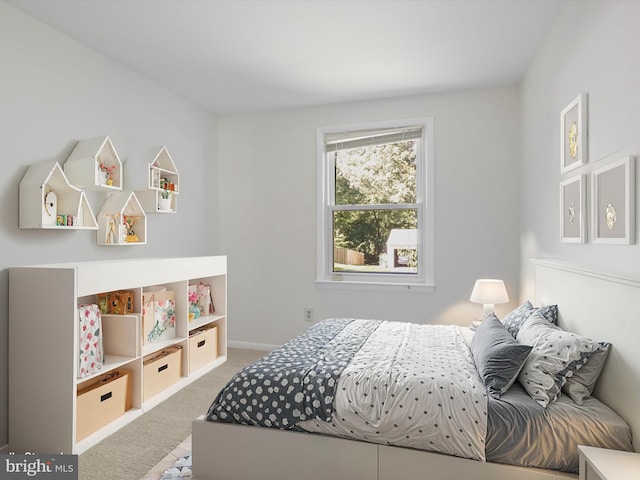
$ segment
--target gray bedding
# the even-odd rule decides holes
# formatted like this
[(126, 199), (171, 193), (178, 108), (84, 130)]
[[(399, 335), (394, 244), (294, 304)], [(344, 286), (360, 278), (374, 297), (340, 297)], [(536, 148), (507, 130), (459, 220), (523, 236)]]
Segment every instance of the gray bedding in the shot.
[(632, 441), (630, 428), (617, 414), (594, 397), (585, 399), (583, 406), (576, 405), (568, 396), (564, 395), (545, 409), (530, 397), (517, 382), (499, 400), (489, 397), (486, 451), (486, 460), (501, 463), (552, 469), (570, 472), (578, 472), (578, 458), (577, 445), (587, 445), (628, 451), (632, 450)]

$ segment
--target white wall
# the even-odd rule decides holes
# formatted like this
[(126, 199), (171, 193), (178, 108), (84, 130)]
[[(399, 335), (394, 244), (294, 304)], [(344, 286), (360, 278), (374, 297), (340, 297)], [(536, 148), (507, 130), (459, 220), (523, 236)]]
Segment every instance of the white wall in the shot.
[(522, 140), (521, 155), (522, 173), (522, 275), (523, 297), (531, 295), (532, 275), (528, 259), (533, 256), (558, 257), (581, 265), (598, 267), (610, 271), (637, 273), (640, 263), (640, 245), (563, 244), (559, 239), (560, 113), (581, 91), (588, 94), (589, 162), (583, 171), (587, 173), (605, 163), (624, 154), (640, 155), (640, 31), (637, 26), (640, 15), (640, 2), (631, 1), (586, 2), (569, 1), (528, 70), (520, 90), (522, 110), (521, 130)]
[[(0, 137), (2, 174), (0, 178), (0, 286), (0, 369), (0, 446), (7, 444), (7, 311), (8, 267), (40, 263), (141, 257), (219, 254), (216, 232), (217, 212), (216, 120), (181, 98), (49, 28), (5, 3), (0, 1)], [(143, 162), (143, 155), (150, 147), (166, 145), (180, 173), (181, 189), (177, 214), (169, 215), (154, 214), (148, 217), (147, 246), (97, 247), (95, 231), (59, 231), (19, 230), (18, 185), (29, 164), (47, 160), (64, 161), (77, 140), (109, 134), (122, 160), (130, 163)], [(104, 194), (91, 195), (90, 201), (95, 213), (99, 211)], [(38, 352), (34, 352), (34, 369), (39, 361), (46, 365), (47, 358), (38, 358)], [(26, 304), (24, 313), (41, 315), (46, 322), (46, 312), (31, 312)], [(125, 187), (133, 184), (133, 179), (125, 179)]]
[[(229, 257), (229, 283), (230, 339), (239, 344), (279, 344), (305, 329), (303, 307), (313, 307), (316, 319), (334, 316), (361, 316), (422, 322), (468, 322), (481, 308), (467, 302), (474, 279), (484, 276), (505, 278), (513, 303), (496, 309), (505, 312), (516, 303), (520, 281), (526, 298), (530, 279), (527, 260), (531, 256), (553, 256), (614, 270), (634, 271), (640, 263), (640, 246), (561, 245), (558, 232), (559, 113), (580, 91), (589, 93), (590, 160), (587, 171), (597, 165), (594, 160), (623, 152), (640, 153), (640, 34), (634, 22), (640, 15), (640, 2), (569, 2), (529, 69), (520, 88), (491, 89), (238, 116), (215, 119), (175, 95), (0, 2), (0, 106), (0, 128), (4, 173), (0, 178), (1, 243), (0, 310), (0, 338), (7, 338), (7, 268), (16, 265), (61, 261), (227, 253)], [(322, 290), (315, 286), (316, 222), (316, 128), (320, 126), (419, 117), (435, 117), (436, 247), (436, 290), (432, 293)], [(77, 139), (109, 134), (123, 160), (137, 162), (149, 147), (165, 144), (181, 172), (181, 192), (178, 215), (154, 215), (149, 219), (148, 246), (97, 247), (94, 232), (57, 232), (18, 230), (18, 184), (28, 165), (43, 160), (64, 160)], [(0, 345), (0, 445), (6, 444), (6, 342)], [(92, 206), (99, 211), (99, 196), (92, 196)]]
[[(414, 97), (266, 113), (233, 116), (220, 118), (220, 177), (227, 180), (220, 186), (220, 247), (229, 257), (229, 304), (232, 315), (229, 328), (231, 340), (251, 344), (280, 344), (309, 326), (303, 319), (304, 307), (313, 307), (316, 320), (336, 316), (352, 316), (413, 321), (422, 323), (451, 322), (471, 323), (482, 307), (468, 303), (474, 280), (480, 277), (503, 277), (513, 297), (517, 297), (518, 281), (518, 120), (517, 89), (507, 88)], [(432, 115), (435, 120), (436, 289), (434, 293), (361, 291), (320, 288), (316, 287), (316, 129), (322, 126), (412, 118)]]

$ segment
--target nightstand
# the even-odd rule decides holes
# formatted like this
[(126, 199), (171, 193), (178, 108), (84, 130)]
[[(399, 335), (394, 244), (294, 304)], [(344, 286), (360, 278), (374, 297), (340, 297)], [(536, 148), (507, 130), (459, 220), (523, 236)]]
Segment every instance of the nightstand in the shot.
[(640, 479), (640, 454), (635, 452), (629, 452), (584, 446), (578, 446), (579, 456), (579, 480), (629, 480)]

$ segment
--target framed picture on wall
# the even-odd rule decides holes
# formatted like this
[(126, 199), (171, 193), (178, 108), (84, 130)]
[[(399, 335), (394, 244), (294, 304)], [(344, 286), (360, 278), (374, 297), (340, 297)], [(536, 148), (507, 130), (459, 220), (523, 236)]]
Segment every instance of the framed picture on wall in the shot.
[(635, 240), (635, 158), (628, 156), (610, 163), (592, 172), (592, 238), (594, 243), (623, 244), (632, 244)]
[(585, 164), (587, 160), (588, 137), (587, 130), (587, 94), (582, 93), (561, 112), (561, 173), (565, 173)]
[(586, 239), (586, 221), (585, 217), (586, 201), (586, 175), (578, 175), (565, 180), (560, 183), (560, 203), (561, 207), (560, 218), (560, 223), (561, 241), (568, 243), (585, 243)]

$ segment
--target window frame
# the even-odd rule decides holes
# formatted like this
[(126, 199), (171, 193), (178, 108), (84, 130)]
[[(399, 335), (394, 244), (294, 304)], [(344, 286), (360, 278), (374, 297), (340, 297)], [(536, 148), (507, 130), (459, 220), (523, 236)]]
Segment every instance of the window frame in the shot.
[[(356, 288), (361, 289), (380, 288), (428, 291), (434, 291), (435, 285), (434, 179), (434, 121), (432, 116), (385, 122), (377, 122), (321, 127), (317, 129), (317, 271), (316, 284), (321, 287)], [(380, 129), (402, 128), (420, 125), (422, 131), (416, 161), (416, 195), (417, 221), (419, 252), (417, 273), (395, 273), (333, 272), (333, 213), (335, 209), (335, 175), (334, 162), (329, 160), (325, 145), (326, 135), (357, 131), (368, 131)], [(361, 210), (372, 208), (379, 209), (380, 205), (359, 205), (351, 208)], [(391, 205), (383, 204), (388, 209), (405, 208), (406, 204)], [(345, 210), (343, 206), (338, 210)]]

